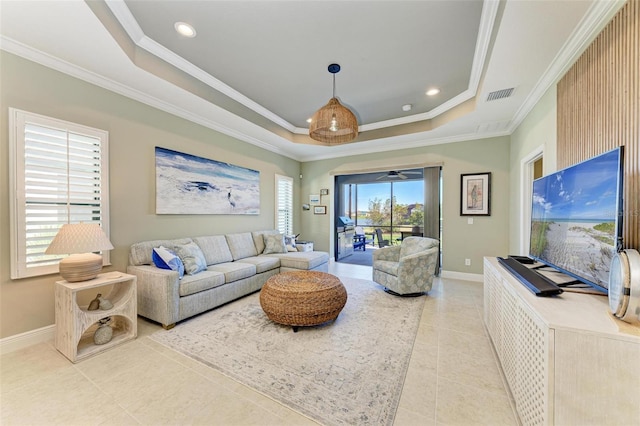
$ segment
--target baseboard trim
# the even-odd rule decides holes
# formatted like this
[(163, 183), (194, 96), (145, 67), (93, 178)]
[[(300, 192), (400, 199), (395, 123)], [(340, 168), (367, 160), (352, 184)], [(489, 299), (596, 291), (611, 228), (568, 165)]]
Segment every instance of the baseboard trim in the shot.
[(481, 274), (461, 273), (463, 272), (450, 271), (442, 270), (440, 276), (443, 278), (457, 279), (466, 281), (483, 282), (484, 276)]
[(52, 340), (55, 338), (55, 325), (48, 326), (0, 339), (0, 354), (10, 353), (29, 346)]

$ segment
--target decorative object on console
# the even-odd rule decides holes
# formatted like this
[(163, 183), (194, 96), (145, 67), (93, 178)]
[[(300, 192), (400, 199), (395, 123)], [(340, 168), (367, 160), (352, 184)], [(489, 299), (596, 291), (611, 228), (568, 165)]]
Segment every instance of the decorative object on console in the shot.
[(106, 317), (99, 320), (99, 325), (95, 332), (93, 337), (95, 345), (102, 345), (107, 343), (112, 340), (113, 333), (113, 329), (109, 324), (111, 321), (111, 317)]
[(101, 255), (94, 253), (106, 250), (110, 250), (114, 248), (107, 236), (97, 223), (79, 223), (77, 224), (66, 224), (62, 226), (46, 250), (44, 254), (69, 254), (71, 255), (59, 261), (59, 274), (69, 282), (78, 282), (93, 279), (102, 271), (103, 259)]
[(98, 293), (95, 299), (92, 300), (89, 305), (87, 309), (89, 311), (91, 311), (98, 310), (100, 306), (100, 299), (101, 295), (102, 294)]
[(335, 74), (340, 71), (340, 65), (336, 64), (329, 65), (328, 70), (333, 76), (333, 96), (326, 105), (321, 108), (312, 116), (309, 131), (309, 136), (313, 139), (328, 144), (336, 144), (349, 142), (355, 139), (358, 134), (358, 123), (356, 118), (352, 111), (342, 105), (335, 96)]
[(156, 165), (156, 214), (243, 214), (256, 215), (260, 214), (260, 172), (255, 170), (158, 147), (155, 147)]
[(615, 254), (611, 262), (608, 293), (610, 310), (616, 318), (631, 323), (640, 323), (640, 255), (638, 251), (633, 249), (625, 249)]
[(99, 308), (102, 310), (108, 310), (113, 308), (113, 304), (107, 299), (99, 295), (98, 300), (99, 298)]
[(490, 188), (491, 172), (484, 172), (486, 173), (464, 174), (461, 175), (461, 189), (460, 212), (460, 216), (490, 216)]

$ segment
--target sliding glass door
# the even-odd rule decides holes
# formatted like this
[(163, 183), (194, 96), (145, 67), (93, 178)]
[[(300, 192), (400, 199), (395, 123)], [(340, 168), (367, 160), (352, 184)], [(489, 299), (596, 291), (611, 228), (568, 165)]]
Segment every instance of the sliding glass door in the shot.
[(344, 210), (341, 208), (341, 214), (349, 217), (355, 222), (355, 226), (361, 226), (366, 234), (374, 234), (376, 228), (382, 229), (383, 239), (391, 244), (398, 242), (406, 235), (422, 235), (424, 219), (424, 180), (404, 180), (392, 182), (345, 183), (342, 188)]
[[(335, 217), (344, 216), (349, 217), (359, 232), (361, 227), (368, 245), (373, 241), (374, 246), (380, 246), (380, 240), (391, 245), (400, 243), (403, 238), (412, 235), (434, 238), (441, 241), (441, 201), (442, 186), (441, 167), (436, 166), (406, 170), (368, 173), (336, 176), (335, 185)], [(336, 227), (336, 253), (339, 252), (337, 244), (340, 228)], [(381, 231), (382, 238), (375, 237), (377, 228)]]

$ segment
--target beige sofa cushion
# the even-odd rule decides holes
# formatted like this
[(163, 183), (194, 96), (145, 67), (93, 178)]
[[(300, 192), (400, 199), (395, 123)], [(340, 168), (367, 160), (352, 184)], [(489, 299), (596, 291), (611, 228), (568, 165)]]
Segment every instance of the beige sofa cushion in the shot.
[(245, 233), (227, 234), (225, 236), (234, 261), (236, 261), (248, 257), (256, 256), (257, 254), (256, 247), (251, 233), (247, 232)]
[(225, 283), (230, 283), (241, 279), (250, 277), (256, 274), (256, 266), (252, 264), (248, 263), (238, 262), (229, 262), (210, 266), (206, 269), (209, 271), (213, 271), (223, 273), (225, 277)]
[(225, 278), (224, 273), (212, 271), (203, 271), (193, 275), (185, 275), (183, 279), (180, 281), (179, 288), (179, 294), (181, 297), (186, 296), (223, 285), (225, 282)]
[(252, 264), (256, 266), (256, 273), (262, 273), (274, 269), (280, 268), (280, 261), (277, 257), (259, 256), (255, 256), (253, 257), (244, 258), (240, 261), (243, 263), (248, 263)]
[(277, 257), (280, 261), (280, 266), (283, 267), (305, 270), (313, 269), (329, 261), (329, 255), (325, 252), (318, 252), (314, 251), (312, 252), (293, 252), (283, 253), (263, 254), (262, 257)]
[(226, 239), (224, 235), (218, 235), (214, 236), (193, 237), (194, 242), (203, 250), (207, 265), (212, 265), (227, 262), (231, 262), (233, 258)]

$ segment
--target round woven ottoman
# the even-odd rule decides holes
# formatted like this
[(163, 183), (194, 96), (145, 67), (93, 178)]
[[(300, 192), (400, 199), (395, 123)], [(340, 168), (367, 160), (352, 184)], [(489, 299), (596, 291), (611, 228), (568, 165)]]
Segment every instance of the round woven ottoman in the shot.
[(292, 326), (295, 333), (299, 326), (312, 326), (335, 320), (347, 302), (347, 291), (339, 279), (331, 274), (315, 271), (291, 271), (272, 276), (267, 281), (262, 288), (260, 294), (260, 300), (261, 306), (268, 318), (277, 323)]

